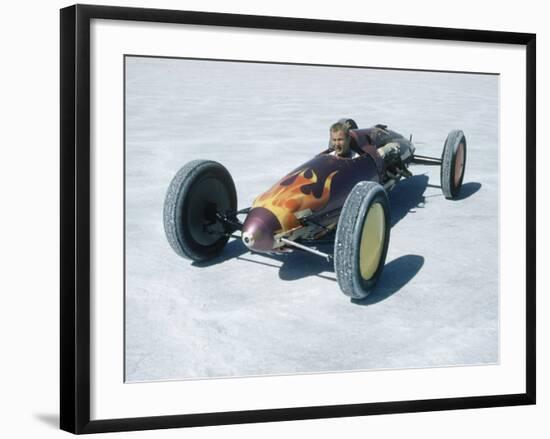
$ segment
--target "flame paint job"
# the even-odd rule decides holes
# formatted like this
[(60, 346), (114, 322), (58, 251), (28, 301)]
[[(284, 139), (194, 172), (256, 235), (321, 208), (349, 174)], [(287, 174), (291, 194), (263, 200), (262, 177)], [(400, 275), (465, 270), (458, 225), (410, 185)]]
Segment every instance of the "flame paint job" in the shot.
[(352, 149), (361, 154), (354, 158), (345, 158), (332, 155), (326, 151), (314, 157), (289, 173), (270, 188), (255, 199), (243, 225), (242, 232), (249, 240), (247, 247), (259, 251), (271, 251), (274, 247), (274, 235), (294, 229), (301, 225), (295, 213), (308, 209), (312, 211), (318, 224), (325, 226), (335, 223), (346, 199), (352, 188), (360, 181), (371, 181), (382, 182), (385, 171), (384, 161), (377, 152), (377, 148), (392, 140), (407, 141), (398, 133), (389, 130), (384, 126), (381, 125), (365, 129), (355, 129), (350, 131)]
[[(283, 232), (297, 227), (301, 224), (294, 214), (307, 208), (320, 215), (342, 208), (348, 194), (356, 183), (363, 180), (380, 181), (377, 164), (369, 153), (355, 158), (343, 158), (327, 154), (319, 154), (285, 176), (269, 189), (254, 200), (252, 207), (243, 225), (243, 233), (254, 237), (254, 244), (249, 248), (260, 251), (269, 251), (273, 246), (273, 234)], [(268, 244), (267, 236), (272, 236)]]
[(314, 169), (306, 166), (303, 170), (299, 170), (291, 173), (278, 182), (270, 189), (263, 194), (256, 198), (252, 206), (254, 208), (261, 207), (266, 209), (273, 213), (279, 221), (281, 226), (282, 230), (288, 230), (300, 225), (299, 220), (296, 218), (295, 213), (306, 209), (310, 209), (315, 212), (321, 210), (328, 202), (331, 191), (331, 186), (333, 178), (338, 172), (338, 170), (334, 171), (324, 178), (324, 182), (320, 181)]

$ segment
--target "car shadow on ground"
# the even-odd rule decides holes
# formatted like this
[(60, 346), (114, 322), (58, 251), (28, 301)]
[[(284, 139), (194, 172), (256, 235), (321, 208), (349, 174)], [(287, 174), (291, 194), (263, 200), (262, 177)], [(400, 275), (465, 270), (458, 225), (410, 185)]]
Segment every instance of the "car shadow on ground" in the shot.
[(456, 201), (463, 200), (471, 196), (480, 190), (482, 186), (481, 183), (475, 182), (469, 182), (463, 184), (461, 189), (460, 192), (457, 197), (450, 201)]
[(391, 226), (394, 226), (406, 216), (410, 213), (414, 213), (416, 209), (424, 207), (425, 199), (424, 193), (428, 185), (429, 177), (424, 174), (413, 176), (397, 184), (389, 194), (391, 218)]
[(360, 300), (354, 299), (350, 300), (357, 305), (372, 305), (385, 300), (403, 288), (406, 284), (412, 280), (421, 269), (424, 264), (424, 257), (417, 255), (405, 255), (397, 258), (386, 264), (377, 285), (366, 298)]
[[(336, 277), (334, 273), (334, 269), (333, 260), (329, 261), (323, 257), (312, 255), (302, 251), (297, 251), (284, 255), (277, 256), (283, 263), (279, 271), (279, 279), (286, 281), (294, 281), (305, 277), (314, 276), (336, 282)], [(331, 255), (333, 254), (333, 243), (326, 245), (316, 247), (321, 251)]]
[[(266, 261), (251, 260), (247, 258), (238, 258), (246, 261), (279, 269), (279, 279), (286, 281), (292, 281), (311, 276), (316, 276), (333, 282), (337, 282), (332, 262), (300, 252), (294, 252), (281, 255), (266, 255)], [(403, 255), (386, 264), (378, 284), (367, 298), (361, 300), (351, 299), (352, 303), (363, 306), (372, 305), (384, 301), (400, 290), (416, 276), (424, 264), (425, 259), (418, 255)], [(269, 259), (282, 262), (282, 265), (270, 263)]]
[[(319, 256), (309, 254), (303, 251), (297, 250), (291, 252), (280, 254), (262, 254), (266, 258), (261, 261), (241, 256), (237, 259), (250, 263), (258, 264), (279, 269), (279, 278), (284, 281), (293, 281), (312, 276), (316, 276), (331, 281), (336, 282), (336, 278), (334, 272), (333, 262), (325, 259)], [(333, 245), (326, 245), (320, 250), (330, 254), (334, 253), (332, 249)]]
[(227, 261), (228, 260), (240, 257), (249, 251), (247, 247), (242, 243), (240, 239), (233, 239), (227, 243), (223, 250), (221, 254), (210, 260), (202, 262), (192, 262), (191, 266), (200, 267), (208, 267), (216, 265)]
[[(391, 215), (391, 225), (394, 226), (406, 216), (410, 213), (415, 213), (416, 209), (423, 208), (427, 198), (435, 196), (443, 196), (442, 192), (436, 195), (425, 196), (425, 192), (428, 187), (441, 189), (440, 185), (430, 184), (428, 176), (424, 173), (419, 175), (415, 175), (397, 184), (394, 189), (390, 191), (389, 196)], [(448, 201), (459, 201), (468, 198), (480, 190), (482, 186), (479, 182), (467, 182), (462, 185), (460, 192), (457, 197)]]

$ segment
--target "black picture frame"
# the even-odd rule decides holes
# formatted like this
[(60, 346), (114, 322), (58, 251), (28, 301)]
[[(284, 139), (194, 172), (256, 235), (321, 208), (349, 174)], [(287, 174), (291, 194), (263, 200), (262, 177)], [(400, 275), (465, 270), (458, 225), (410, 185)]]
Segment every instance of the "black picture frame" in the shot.
[[(295, 420), (334, 417), (341, 417), (536, 404), (536, 301), (535, 294), (536, 272), (535, 202), (536, 198), (536, 34), (366, 23), (184, 11), (80, 5), (75, 5), (60, 10), (61, 155), (61, 212), (60, 364), (60, 428), (76, 434), (89, 433)], [(290, 30), (314, 33), (348, 34), (520, 45), (526, 47), (526, 144), (528, 151), (526, 192), (526, 323), (525, 392), (516, 394), (324, 406), (142, 417), (138, 418), (90, 420), (90, 411), (90, 133), (90, 23), (91, 19), (126, 20), (159, 23), (173, 23), (278, 30)]]

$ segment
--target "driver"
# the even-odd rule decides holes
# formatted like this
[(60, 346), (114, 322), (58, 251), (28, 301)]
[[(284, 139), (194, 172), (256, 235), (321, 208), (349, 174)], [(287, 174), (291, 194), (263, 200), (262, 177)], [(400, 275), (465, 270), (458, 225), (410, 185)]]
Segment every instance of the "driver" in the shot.
[(341, 157), (345, 157), (347, 158), (352, 157), (352, 152), (350, 146), (350, 140), (351, 142), (349, 127), (346, 123), (337, 122), (330, 126), (330, 149), (333, 151), (330, 153)]
[[(351, 147), (351, 143), (350, 126), (347, 121), (342, 120), (331, 125), (329, 132), (330, 132), (329, 150), (331, 155), (333, 155), (344, 158), (352, 158), (358, 155)], [(409, 157), (414, 151), (411, 146), (405, 145), (400, 145), (400, 143), (394, 141), (390, 141), (382, 146), (377, 147), (377, 151), (379, 155), (386, 163), (386, 165), (400, 165), (402, 161)]]

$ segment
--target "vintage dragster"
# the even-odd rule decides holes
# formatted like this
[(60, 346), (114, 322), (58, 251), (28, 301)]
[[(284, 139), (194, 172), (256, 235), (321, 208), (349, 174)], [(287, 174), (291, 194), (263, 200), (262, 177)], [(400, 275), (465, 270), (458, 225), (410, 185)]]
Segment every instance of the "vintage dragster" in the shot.
[[(332, 260), (338, 283), (343, 293), (352, 298), (359, 299), (366, 297), (380, 278), (387, 254), (390, 232), (390, 209), (387, 194), (400, 179), (410, 177), (409, 164), (440, 165), (441, 188), (445, 197), (451, 199), (457, 196), (462, 185), (466, 159), (466, 140), (462, 131), (454, 130), (449, 133), (444, 144), (441, 159), (417, 155), (412, 141), (380, 124), (366, 129), (358, 129), (353, 119), (342, 119), (350, 128), (352, 157), (346, 158), (334, 155), (329, 148), (293, 170), (254, 200), (252, 206), (238, 210), (235, 186), (231, 176), (224, 166), (214, 161), (206, 160), (194, 160), (183, 166), (173, 179), (168, 189), (164, 206), (164, 227), (168, 241), (177, 254), (195, 261), (206, 261), (219, 255), (230, 237), (239, 238), (251, 251), (267, 253), (301, 250)], [(334, 253), (329, 254), (319, 251), (317, 243), (334, 231)], [(381, 153), (381, 149), (389, 150), (394, 154)]]

